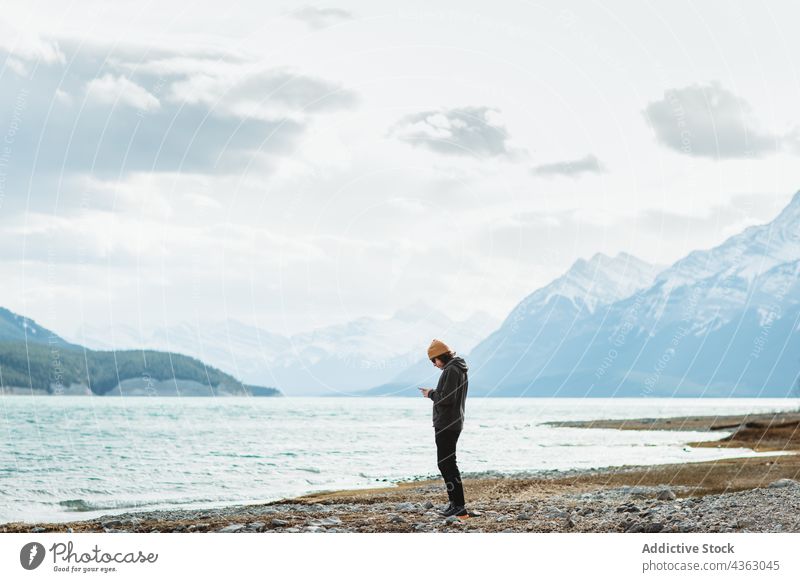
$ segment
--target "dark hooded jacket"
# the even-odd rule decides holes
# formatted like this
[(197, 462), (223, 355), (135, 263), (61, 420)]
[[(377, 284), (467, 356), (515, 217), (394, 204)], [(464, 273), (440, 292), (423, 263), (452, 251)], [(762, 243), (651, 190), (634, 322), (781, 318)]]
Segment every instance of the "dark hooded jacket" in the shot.
[(434, 427), (437, 431), (446, 430), (462, 430), (465, 412), (465, 404), (468, 388), (468, 366), (462, 357), (456, 356), (449, 361), (443, 368), (436, 388), (429, 393), (429, 398), (433, 399), (433, 409), (432, 414)]

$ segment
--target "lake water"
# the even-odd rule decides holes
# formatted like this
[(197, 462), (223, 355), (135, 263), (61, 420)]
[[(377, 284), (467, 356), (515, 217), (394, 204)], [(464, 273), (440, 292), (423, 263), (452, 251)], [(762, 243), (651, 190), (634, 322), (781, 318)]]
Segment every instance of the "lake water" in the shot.
[[(66, 521), (137, 509), (192, 508), (268, 501), (315, 491), (343, 488), (391, 486), (391, 481), (420, 476), (438, 477), (429, 400), (421, 398), (135, 398), (0, 396), (0, 521)], [(512, 472), (699, 461), (754, 454), (746, 449), (695, 449), (684, 446), (690, 440), (715, 440), (730, 433), (714, 433), (553, 428), (541, 425), (548, 421), (745, 413), (798, 408), (796, 399), (511, 399), (473, 398), (468, 401), (465, 427), (459, 442), (458, 459), (462, 472)]]

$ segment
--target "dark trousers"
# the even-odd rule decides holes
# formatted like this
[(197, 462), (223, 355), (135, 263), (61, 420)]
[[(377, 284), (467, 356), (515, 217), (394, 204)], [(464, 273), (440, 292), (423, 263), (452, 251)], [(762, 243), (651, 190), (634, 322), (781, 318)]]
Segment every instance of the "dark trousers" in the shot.
[(456, 461), (456, 445), (461, 432), (460, 430), (444, 430), (435, 432), (435, 439), (437, 450), (437, 463), (447, 488), (448, 497), (451, 503), (456, 506), (461, 506), (465, 505), (463, 489), (460, 473)]

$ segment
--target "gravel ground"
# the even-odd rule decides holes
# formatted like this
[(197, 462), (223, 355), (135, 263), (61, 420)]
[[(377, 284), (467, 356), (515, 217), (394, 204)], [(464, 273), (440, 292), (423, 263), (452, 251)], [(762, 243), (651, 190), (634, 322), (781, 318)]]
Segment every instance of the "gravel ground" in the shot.
[[(441, 498), (444, 486), (427, 481), (401, 490), (381, 493), (353, 493), (361, 499), (335, 498), (321, 500), (284, 501), (265, 505), (235, 506), (215, 509), (137, 512), (66, 524), (6, 524), (1, 530), (34, 532), (54, 531), (145, 532), (289, 532), (622, 532), (800, 532), (800, 482), (784, 478), (763, 487), (727, 493), (687, 496), (694, 488), (685, 486), (641, 485), (589, 489), (562, 487), (562, 492), (550, 494), (547, 489), (512, 499), (483, 500), (470, 504), (469, 509), (480, 514), (465, 520), (441, 518), (432, 499)], [(518, 479), (494, 478), (485, 481), (517, 483)], [(427, 498), (423, 501), (396, 501), (404, 498)]]

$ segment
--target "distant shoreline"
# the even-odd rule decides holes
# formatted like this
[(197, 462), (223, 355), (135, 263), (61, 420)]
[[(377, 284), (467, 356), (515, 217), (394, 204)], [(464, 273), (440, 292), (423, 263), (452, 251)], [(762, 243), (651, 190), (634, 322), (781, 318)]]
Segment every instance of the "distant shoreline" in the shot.
[(440, 480), (398, 482), (395, 487), (321, 492), (267, 503), (196, 510), (166, 510), (108, 515), (89, 520), (58, 523), (0, 523), (0, 532), (14, 533), (69, 532), (310, 532), (545, 531), (800, 531), (800, 519), (788, 510), (790, 500), (800, 498), (800, 412), (779, 412), (766, 414), (556, 422), (544, 423), (557, 426), (630, 430), (736, 430), (722, 440), (688, 444), (705, 447), (746, 447), (758, 451), (781, 451), (787, 454), (676, 464), (565, 471), (537, 476), (497, 476), (463, 479), (470, 508), (482, 514), (462, 522), (448, 523), (435, 512), (435, 506), (447, 500)]

